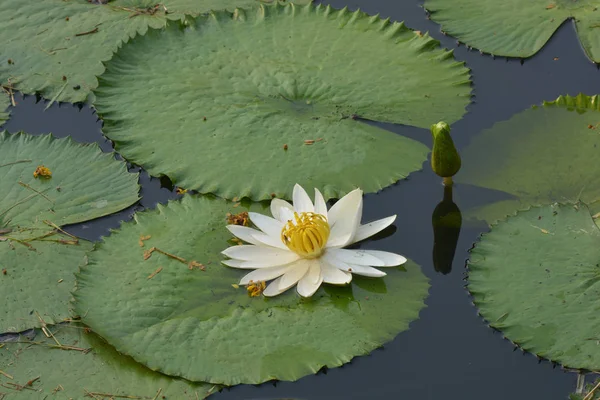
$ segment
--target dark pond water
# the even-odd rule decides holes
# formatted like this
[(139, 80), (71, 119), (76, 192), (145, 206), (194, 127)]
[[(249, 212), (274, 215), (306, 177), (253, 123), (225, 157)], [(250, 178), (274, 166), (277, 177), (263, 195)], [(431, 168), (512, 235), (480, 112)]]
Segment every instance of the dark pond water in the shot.
[[(419, 319), (412, 324), (410, 330), (399, 335), (393, 342), (365, 357), (360, 357), (343, 367), (322, 372), (293, 383), (283, 382), (226, 389), (212, 398), (216, 400), (243, 399), (442, 399), (447, 400), (564, 399), (575, 389), (577, 375), (523, 353), (487, 326), (478, 315), (464, 287), (465, 263), (470, 247), (486, 226), (463, 225), (451, 272), (442, 275), (434, 270), (432, 259), (433, 233), (431, 222), (432, 212), (442, 199), (443, 189), (440, 179), (432, 173), (426, 163), (424, 171), (413, 174), (410, 179), (365, 199), (365, 221), (398, 213), (396, 234), (378, 240), (375, 248), (398, 252), (411, 258), (421, 265), (431, 280), (430, 295)], [(565, 23), (541, 52), (524, 62), (490, 57), (457, 45), (455, 40), (440, 33), (439, 26), (428, 20), (418, 0), (391, 1), (387, 0), (335, 0), (326, 2), (336, 7), (360, 8), (365, 12), (405, 22), (411, 28), (429, 32), (447, 48), (455, 49), (456, 58), (465, 61), (472, 70), (474, 101), (465, 117), (453, 126), (453, 135), (459, 149), (465, 147), (473, 136), (497, 122), (544, 100), (551, 100), (562, 94), (600, 94), (600, 70), (584, 56), (571, 22)], [(72, 135), (79, 142), (98, 142), (104, 151), (111, 151), (111, 144), (101, 135), (101, 124), (92, 110), (66, 104), (55, 105), (45, 112), (43, 102), (36, 102), (35, 97), (25, 97), (12, 111), (12, 118), (4, 127), (11, 132), (22, 130), (32, 133), (52, 132), (58, 136)], [(91, 240), (97, 240), (137, 210), (177, 197), (167, 183), (141, 172), (142, 196), (141, 203), (116, 215), (68, 228), (70, 232)], [(498, 194), (488, 190), (456, 184), (454, 191), (455, 202), (462, 209), (497, 200)], [(385, 128), (431, 144), (429, 131), (396, 125), (385, 125)]]

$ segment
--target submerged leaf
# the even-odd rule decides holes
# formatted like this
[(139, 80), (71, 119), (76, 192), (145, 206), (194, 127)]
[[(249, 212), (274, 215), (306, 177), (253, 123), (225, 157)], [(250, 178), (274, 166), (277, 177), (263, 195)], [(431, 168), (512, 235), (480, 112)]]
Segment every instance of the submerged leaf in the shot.
[(528, 57), (538, 52), (562, 24), (568, 19), (574, 20), (578, 36), (588, 57), (595, 62), (600, 62), (600, 15), (597, 9), (598, 3), (590, 1), (559, 0), (555, 2), (547, 0), (506, 0), (502, 1), (492, 0), (425, 0), (425, 8), (431, 15), (431, 19), (440, 24), (443, 31), (455, 37), (468, 45), (494, 55), (516, 57)]
[(110, 58), (120, 43), (138, 34), (144, 34), (148, 28), (162, 28), (168, 20), (183, 20), (186, 15), (199, 15), (214, 9), (220, 9), (257, 4), (257, 0), (163, 0), (159, 2), (146, 0), (116, 0), (103, 5), (94, 4), (84, 0), (1, 0), (0, 5), (0, 42), (3, 48), (0, 58), (0, 84), (6, 84), (9, 78), (18, 91), (29, 94), (40, 93), (45, 97), (54, 101), (76, 102), (85, 101), (90, 93), (97, 85), (96, 77), (104, 71), (102, 63)]
[[(428, 150), (423, 144), (358, 121), (356, 117), (426, 127), (442, 118), (451, 122), (461, 118), (470, 99), (469, 70), (428, 35), (419, 35), (403, 25), (355, 11), (337, 10), (321, 5), (299, 6), (274, 4), (247, 11), (238, 10), (234, 13), (218, 12), (199, 18), (186, 27), (173, 23), (164, 30), (154, 30), (125, 44), (108, 63), (97, 90), (95, 106), (105, 122), (104, 131), (125, 158), (143, 166), (153, 175), (167, 175), (179, 186), (228, 198), (270, 199), (274, 195), (289, 199), (294, 183), (319, 188), (326, 198), (338, 198), (358, 186), (367, 192), (375, 192), (420, 169)], [(377, 60), (377, 73), (373, 74), (373, 60)]]
[[(66, 346), (59, 350), (55, 341), (44, 336), (41, 331), (36, 331), (36, 335), (31, 341), (24, 337), (19, 338), (22, 343), (5, 343), (0, 350), (0, 371), (5, 373), (0, 375), (0, 381), (7, 400), (53, 399), (116, 398), (155, 399), (170, 399), (193, 400), (204, 399), (214, 391), (214, 386), (202, 383), (193, 383), (180, 379), (174, 379), (150, 370), (127, 357), (120, 354), (98, 337), (80, 325), (70, 323), (47, 327), (61, 345)], [(19, 390), (19, 386), (25, 386), (27, 382), (31, 382), (28, 388)], [(32, 382), (36, 377), (40, 378)]]
[(515, 200), (507, 200), (474, 210), (470, 214), (493, 223), (518, 209), (525, 209), (531, 205), (548, 204), (555, 201), (564, 202), (582, 201), (589, 204), (600, 200), (600, 163), (595, 162), (600, 150), (600, 129), (593, 128), (600, 122), (600, 102), (598, 96), (589, 97), (581, 94), (576, 97), (562, 96), (555, 100), (517, 114), (507, 121), (500, 122), (473, 139), (472, 143), (462, 152), (463, 168), (456, 179), (460, 182), (502, 191), (515, 196)]
[(586, 206), (579, 204), (536, 207), (519, 213), (493, 226), (491, 232), (483, 235), (471, 252), (469, 263), (468, 288), (482, 316), (495, 328), (501, 331), (508, 339), (528, 351), (571, 368), (598, 370), (600, 366), (600, 323), (597, 317), (597, 310), (600, 305), (599, 267), (600, 253), (600, 231), (592, 219)]
[[(263, 382), (272, 379), (293, 380), (318, 371), (322, 366), (337, 367), (359, 355), (367, 354), (392, 339), (418, 317), (428, 290), (428, 281), (416, 264), (410, 262), (403, 268), (387, 268), (388, 276), (382, 279), (354, 277), (350, 286), (340, 287), (325, 285), (309, 300), (304, 300), (291, 291), (275, 298), (251, 297), (237, 285), (244, 272), (221, 265), (221, 251), (227, 248), (231, 235), (225, 227), (224, 216), (233, 209), (232, 204), (221, 200), (186, 195), (181, 201), (137, 214), (134, 221), (124, 224), (93, 251), (78, 275), (78, 290), (74, 293), (77, 312), (89, 326), (120, 351), (161, 372), (196, 380), (228, 384)], [(205, 271), (189, 268), (178, 260), (159, 253), (144, 261), (143, 250), (136, 245), (140, 235), (153, 235), (147, 243), (186, 260), (197, 260), (205, 265)], [(162, 266), (161, 272), (149, 280), (148, 275)]]

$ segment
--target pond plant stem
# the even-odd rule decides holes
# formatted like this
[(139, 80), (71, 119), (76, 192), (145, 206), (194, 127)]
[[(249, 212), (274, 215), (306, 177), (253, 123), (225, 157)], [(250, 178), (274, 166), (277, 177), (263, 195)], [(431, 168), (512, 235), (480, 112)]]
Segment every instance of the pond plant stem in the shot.
[(585, 396), (583, 400), (592, 400), (597, 389), (600, 388), (600, 380), (589, 393)]

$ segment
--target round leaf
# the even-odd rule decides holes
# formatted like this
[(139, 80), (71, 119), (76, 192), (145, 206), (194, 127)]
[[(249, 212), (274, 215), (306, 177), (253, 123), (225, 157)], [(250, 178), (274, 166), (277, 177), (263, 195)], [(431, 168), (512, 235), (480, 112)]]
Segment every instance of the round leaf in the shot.
[(443, 31), (457, 38), (468, 45), (494, 55), (516, 57), (528, 57), (538, 52), (558, 28), (568, 19), (573, 19), (582, 45), (589, 58), (596, 62), (600, 62), (600, 34), (597, 28), (600, 21), (600, 14), (597, 10), (597, 2), (588, 0), (573, 1), (569, 0), (532, 0), (528, 1), (510, 0), (503, 1), (487, 0), (425, 0), (425, 8), (431, 15), (431, 19), (440, 24)]
[(562, 96), (552, 102), (545, 102), (543, 106), (530, 109), (513, 116), (510, 120), (498, 123), (473, 139), (471, 144), (462, 152), (463, 168), (457, 177), (457, 181), (506, 192), (516, 197), (472, 212), (475, 216), (491, 222), (501, 219), (519, 209), (526, 208), (530, 205), (548, 204), (554, 201), (573, 202), (580, 200), (590, 203), (600, 200), (600, 165), (596, 161), (600, 147), (600, 98), (580, 95), (576, 97)]
[[(56, 139), (50, 135), (38, 136), (0, 132), (0, 271), (0, 296), (3, 300), (4, 307), (0, 307), (0, 332), (21, 331), (28, 328), (41, 326), (43, 321), (50, 323), (61, 321), (69, 316), (68, 304), (74, 284), (73, 274), (83, 259), (85, 252), (91, 249), (91, 244), (57, 232), (60, 226), (85, 221), (118, 211), (136, 202), (138, 198), (137, 174), (129, 174), (124, 162), (115, 161), (113, 154), (102, 153), (96, 145), (78, 145), (69, 138)], [(46, 178), (33, 176), (39, 166), (46, 166), (52, 175)]]
[(600, 288), (597, 284), (598, 280), (600, 253), (600, 232), (590, 215), (586, 206), (581, 204), (537, 207), (521, 212), (493, 226), (491, 232), (482, 236), (471, 252), (469, 263), (468, 288), (482, 316), (495, 328), (501, 330), (506, 337), (524, 349), (540, 356), (562, 364), (566, 367), (596, 370), (600, 369), (600, 349), (597, 344), (600, 322), (596, 316), (600, 301)]
[[(73, 142), (70, 138), (56, 139), (51, 135), (33, 136), (22, 133), (14, 134), (0, 131), (0, 229), (10, 227), (35, 228), (52, 226), (44, 221), (60, 226), (86, 221), (116, 212), (129, 206), (137, 201), (139, 188), (137, 174), (128, 173), (125, 162), (114, 160), (114, 154), (102, 153), (97, 145), (83, 145)], [(38, 166), (46, 166), (52, 174), (51, 178), (35, 177), (34, 173)]]
[(102, 6), (85, 0), (3, 0), (0, 4), (0, 42), (4, 45), (0, 58), (0, 83), (13, 84), (17, 90), (29, 94), (37, 92), (54, 101), (76, 102), (85, 101), (90, 93), (97, 85), (96, 76), (101, 74), (104, 69), (102, 62), (109, 59), (120, 43), (137, 34), (144, 34), (149, 27), (156, 28), (163, 27), (167, 20), (182, 20), (185, 14), (198, 15), (211, 10), (253, 5), (257, 0), (164, 0), (159, 3), (147, 0), (116, 0)]
[[(90, 253), (87, 265), (83, 266), (77, 278), (76, 311), (91, 328), (122, 352), (153, 369), (192, 380), (227, 384), (258, 383), (273, 379), (294, 380), (317, 371), (323, 366), (337, 367), (359, 355), (364, 355), (392, 339), (418, 317), (428, 290), (428, 281), (416, 264), (410, 263), (404, 268), (386, 268), (389, 275), (382, 279), (354, 277), (349, 287), (323, 285), (311, 299), (303, 300), (293, 290), (274, 298), (249, 297), (245, 289), (232, 287), (245, 273), (220, 264), (220, 251), (225, 249), (231, 236), (225, 226), (225, 213), (244, 211), (221, 200), (185, 196), (181, 201), (137, 214), (134, 221), (126, 223)], [(187, 264), (192, 261), (203, 263), (202, 267)]]
[[(82, 326), (71, 324), (63, 324), (49, 327), (58, 342), (64, 346), (69, 346), (67, 350), (58, 349), (55, 342), (37, 331), (32, 345), (21, 338), (24, 343), (4, 343), (0, 351), (0, 369), (6, 374), (0, 374), (0, 381), (7, 400), (57, 398), (72, 399), (97, 398), (174, 399), (188, 400), (205, 399), (213, 390), (214, 386), (202, 383), (192, 383), (184, 380), (171, 378), (145, 368), (128, 357), (121, 355), (93, 333), (87, 333)], [(17, 385), (23, 385), (37, 377), (28, 388), (19, 390)]]
[(85, 253), (91, 250), (93, 246), (88, 242), (76, 240), (65, 235), (51, 235), (35, 241), (16, 242), (0, 234), (0, 297), (3, 301), (0, 311), (0, 332), (19, 332), (29, 328), (43, 326), (42, 322), (50, 324), (62, 321), (70, 316), (68, 306), (75, 281), (74, 273), (83, 260)]
[[(321, 5), (297, 6), (276, 4), (248, 11), (220, 12), (199, 18), (189, 26), (172, 24), (162, 31), (154, 30), (125, 44), (107, 65), (107, 69), (100, 79), (95, 105), (105, 121), (104, 131), (124, 157), (143, 166), (153, 175), (165, 174), (182, 187), (227, 198), (248, 197), (255, 200), (270, 199), (272, 194), (289, 199), (294, 184), (320, 188), (326, 198), (339, 197), (358, 186), (367, 192), (377, 191), (420, 169), (428, 151), (422, 144), (355, 120), (355, 115), (366, 119), (426, 127), (439, 120), (455, 121), (463, 115), (470, 98), (469, 70), (453, 59), (452, 53), (439, 48), (437, 41), (406, 28), (404, 24), (369, 16), (359, 11), (337, 10)], [(373, 74), (373, 60), (378, 60), (377, 73)]]

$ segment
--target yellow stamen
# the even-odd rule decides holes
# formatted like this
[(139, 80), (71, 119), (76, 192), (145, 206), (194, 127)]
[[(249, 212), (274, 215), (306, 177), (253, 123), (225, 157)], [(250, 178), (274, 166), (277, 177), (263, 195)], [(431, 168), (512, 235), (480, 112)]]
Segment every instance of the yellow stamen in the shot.
[(249, 296), (254, 297), (260, 296), (262, 294), (266, 287), (266, 282), (264, 281), (255, 282), (251, 280), (247, 286), (247, 289)]
[(295, 220), (289, 220), (282, 230), (281, 237), (284, 244), (292, 251), (304, 258), (314, 258), (319, 257), (322, 253), (329, 237), (330, 229), (327, 219), (323, 215), (310, 212), (303, 212), (302, 214), (294, 213)]

